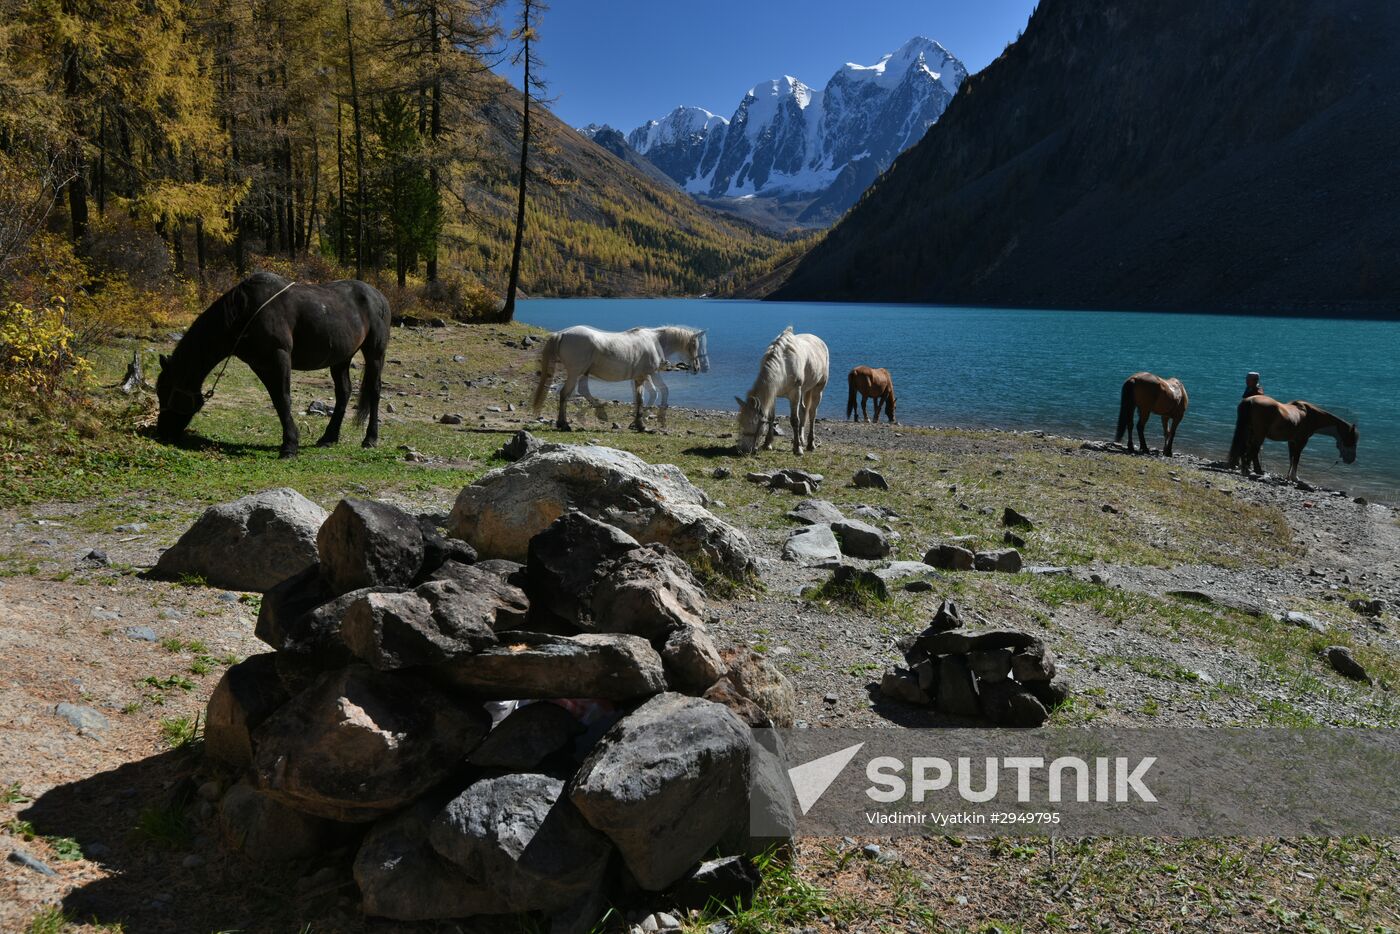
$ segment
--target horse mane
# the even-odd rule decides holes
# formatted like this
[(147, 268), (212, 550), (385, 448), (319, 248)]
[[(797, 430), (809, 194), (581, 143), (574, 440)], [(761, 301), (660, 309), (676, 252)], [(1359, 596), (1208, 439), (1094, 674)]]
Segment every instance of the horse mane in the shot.
[(248, 276), (216, 298), (190, 325), (172, 352), (172, 358), (181, 359), (190, 356), (207, 364), (211, 354), (218, 354), (213, 363), (227, 355), (232, 349), (225, 341), (226, 336), (237, 327), (258, 307), (260, 294), (267, 290), (266, 294), (270, 295), (286, 287), (290, 281), (274, 273), (261, 271)]
[[(760, 361), (759, 373), (748, 394), (748, 398), (757, 400), (761, 408), (765, 408), (776, 394), (780, 377), (781, 354), (794, 343), (794, 330), (790, 324), (769, 345)], [(768, 392), (767, 396), (760, 395), (761, 390)], [(775, 378), (766, 378), (771, 375)]]

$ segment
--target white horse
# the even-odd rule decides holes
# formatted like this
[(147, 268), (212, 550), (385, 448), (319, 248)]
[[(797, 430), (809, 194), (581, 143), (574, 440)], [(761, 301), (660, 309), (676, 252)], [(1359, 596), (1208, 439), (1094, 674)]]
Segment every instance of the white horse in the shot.
[(740, 406), (738, 447), (741, 454), (753, 453), (758, 447), (758, 436), (767, 425), (767, 435), (762, 445), (763, 450), (771, 448), (776, 428), (774, 411), (778, 397), (784, 396), (789, 400), (794, 454), (801, 456), (804, 446), (808, 451), (815, 449), (814, 422), (829, 375), (829, 355), (827, 346), (820, 338), (810, 334), (795, 334), (789, 325), (767, 348), (761, 362), (758, 376), (746, 399), (735, 397)]
[(633, 383), (636, 412), (631, 428), (644, 431), (642, 386), (652, 383), (659, 390), (660, 402), (659, 416), (663, 426), (668, 405), (668, 388), (659, 374), (673, 355), (684, 355), (691, 374), (709, 371), (706, 331), (680, 326), (629, 329), (623, 332), (606, 332), (586, 326), (575, 326), (551, 334), (543, 344), (539, 381), (533, 399), (533, 409), (537, 414), (542, 408), (556, 364), (563, 362), (567, 375), (561, 388), (557, 426), (561, 430), (571, 430), (567, 417), (567, 401), (578, 388), (602, 420), (607, 418), (603, 403), (591, 396), (587, 377), (608, 381), (629, 381)]

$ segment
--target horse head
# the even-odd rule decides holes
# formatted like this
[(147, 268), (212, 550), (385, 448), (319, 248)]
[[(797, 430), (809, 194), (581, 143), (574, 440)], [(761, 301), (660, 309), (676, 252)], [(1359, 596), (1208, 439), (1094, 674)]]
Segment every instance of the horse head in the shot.
[(740, 407), (739, 422), (738, 449), (741, 454), (752, 454), (758, 449), (759, 437), (763, 430), (765, 422), (764, 413), (755, 398), (751, 396), (746, 400), (736, 396), (735, 398)]
[(896, 397), (892, 385), (891, 385), (888, 393), (886, 414), (889, 423), (896, 424), (895, 410), (896, 404)]
[(159, 411), (156, 427), (157, 436), (163, 441), (170, 442), (177, 440), (204, 404), (205, 399), (197, 386), (192, 389), (183, 384), (189, 382), (177, 375), (172, 356), (161, 354), (160, 359), (161, 368), (156, 381), (156, 392), (159, 404)]
[(689, 368), (692, 375), (709, 371), (709, 361), (707, 343), (707, 330), (693, 331), (686, 343), (686, 352), (689, 357)]
[(1339, 453), (1343, 462), (1347, 464), (1353, 464), (1356, 458), (1356, 451), (1359, 440), (1359, 432), (1356, 423), (1347, 424), (1343, 422), (1336, 434), (1336, 440)]

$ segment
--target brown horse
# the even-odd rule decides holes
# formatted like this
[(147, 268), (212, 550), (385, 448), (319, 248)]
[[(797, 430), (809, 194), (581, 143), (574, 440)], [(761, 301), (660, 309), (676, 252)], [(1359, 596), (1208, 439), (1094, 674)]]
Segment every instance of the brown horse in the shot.
[(873, 368), (863, 365), (853, 368), (848, 375), (848, 383), (849, 389), (847, 411), (848, 420), (855, 419), (857, 404), (857, 395), (860, 394), (860, 411), (865, 421), (870, 421), (867, 410), (867, 403), (870, 398), (875, 398), (875, 413), (874, 420), (878, 423), (882, 405), (886, 407), (887, 420), (891, 423), (896, 423), (895, 412), (896, 400), (891, 376), (885, 368)]
[(1355, 423), (1350, 423), (1306, 401), (1298, 400), (1284, 404), (1264, 394), (1244, 398), (1237, 407), (1237, 422), (1230, 449), (1229, 464), (1231, 468), (1238, 466), (1247, 476), (1252, 466), (1255, 473), (1263, 473), (1259, 460), (1259, 454), (1265, 440), (1286, 441), (1289, 447), (1290, 465), (1286, 479), (1296, 481), (1300, 456), (1309, 438), (1316, 433), (1334, 436), (1342, 462), (1350, 464), (1355, 461), (1359, 432)]
[(1163, 379), (1149, 372), (1139, 372), (1128, 378), (1122, 385), (1120, 412), (1115, 440), (1121, 441), (1126, 431), (1128, 452), (1133, 453), (1132, 417), (1134, 408), (1138, 411), (1137, 432), (1143, 453), (1149, 453), (1144, 433), (1145, 425), (1150, 415), (1161, 415), (1165, 439), (1163, 455), (1172, 456), (1174, 439), (1189, 402), (1186, 389), (1178, 378)]

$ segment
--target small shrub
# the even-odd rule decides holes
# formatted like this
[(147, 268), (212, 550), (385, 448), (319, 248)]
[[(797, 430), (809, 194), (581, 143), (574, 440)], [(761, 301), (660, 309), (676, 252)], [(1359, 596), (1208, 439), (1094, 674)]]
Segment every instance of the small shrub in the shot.
[(75, 349), (76, 334), (69, 324), (67, 306), (62, 297), (55, 297), (46, 305), (36, 308), (14, 301), (0, 307), (0, 390), (7, 394), (51, 396), (73, 376), (84, 379), (91, 372), (87, 362)]

